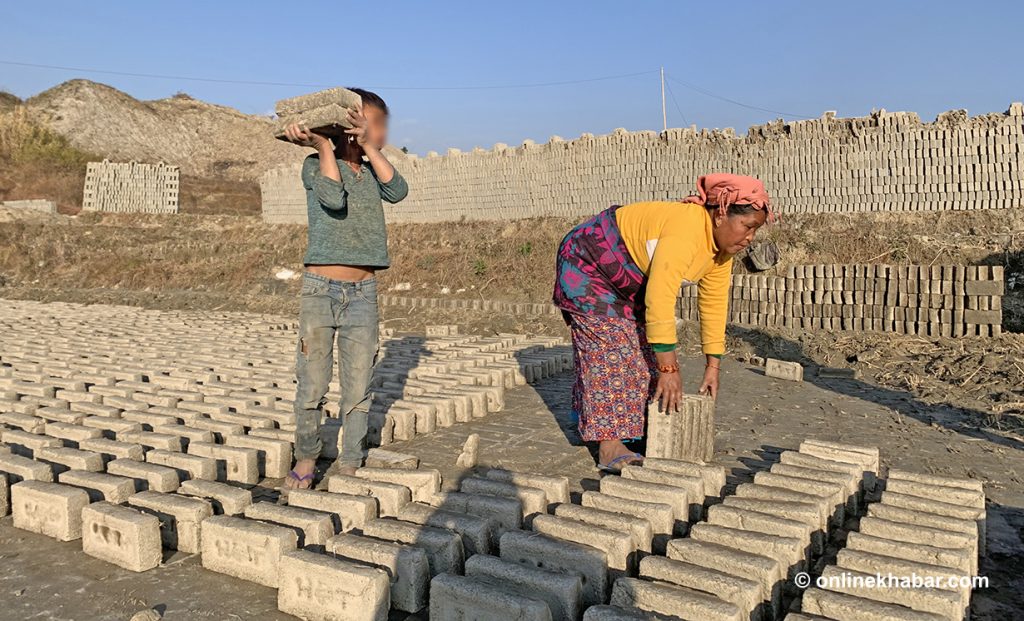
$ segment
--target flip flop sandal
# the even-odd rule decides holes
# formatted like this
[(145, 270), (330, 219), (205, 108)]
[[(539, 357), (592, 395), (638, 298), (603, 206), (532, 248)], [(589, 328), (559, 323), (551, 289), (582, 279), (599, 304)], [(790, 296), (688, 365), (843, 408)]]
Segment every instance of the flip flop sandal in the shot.
[[(302, 483), (308, 480), (312, 480), (315, 476), (315, 472), (307, 475), (301, 476), (292, 469), (288, 474), (286, 478), (292, 479), (298, 481), (296, 482)], [(294, 488), (297, 489), (303, 489), (301, 488)]]
[[(598, 463), (597, 466), (600, 471), (613, 474), (621, 474), (622, 465), (618, 468), (612, 467), (616, 464), (628, 459), (638, 459), (643, 460), (644, 456), (638, 453), (628, 453), (613, 459), (607, 464), (602, 464)], [(623, 464), (624, 466), (629, 464)]]

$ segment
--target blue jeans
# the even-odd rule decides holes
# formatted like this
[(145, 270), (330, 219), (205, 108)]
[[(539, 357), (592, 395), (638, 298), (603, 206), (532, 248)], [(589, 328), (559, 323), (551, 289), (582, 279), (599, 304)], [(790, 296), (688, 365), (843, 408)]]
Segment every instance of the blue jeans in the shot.
[(360, 466), (363, 462), (371, 398), (370, 384), (379, 349), (379, 335), (376, 279), (372, 278), (358, 282), (336, 281), (317, 275), (306, 273), (303, 277), (300, 305), (300, 321), (296, 368), (297, 386), (294, 408), (297, 418), (296, 438), (294, 449), (296, 459), (316, 459), (323, 448), (319, 432), (334, 363), (333, 352), (336, 338), (338, 354), (338, 373), (341, 397), (339, 407), (343, 425), (341, 454), (338, 460), (345, 465)]

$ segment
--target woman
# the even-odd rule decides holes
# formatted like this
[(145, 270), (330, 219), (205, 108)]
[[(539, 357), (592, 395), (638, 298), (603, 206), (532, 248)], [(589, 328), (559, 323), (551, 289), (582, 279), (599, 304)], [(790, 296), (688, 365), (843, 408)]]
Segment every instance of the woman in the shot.
[(758, 228), (773, 217), (767, 192), (759, 179), (717, 172), (698, 179), (699, 194), (677, 202), (647, 202), (612, 207), (577, 226), (562, 241), (557, 258), (554, 303), (561, 309), (572, 334), (576, 378), (572, 393), (572, 409), (579, 419), (579, 430), (583, 441), (599, 443), (598, 467), (615, 473), (629, 463), (642, 463), (643, 456), (628, 449), (622, 441), (643, 437), (647, 402), (658, 400), (663, 411), (678, 411), (682, 396), (682, 383), (675, 351), (677, 341), (674, 308), (682, 284), (697, 283), (703, 354), (708, 359), (699, 392), (717, 396), (720, 364), (725, 344), (725, 331), (733, 255), (750, 245)]

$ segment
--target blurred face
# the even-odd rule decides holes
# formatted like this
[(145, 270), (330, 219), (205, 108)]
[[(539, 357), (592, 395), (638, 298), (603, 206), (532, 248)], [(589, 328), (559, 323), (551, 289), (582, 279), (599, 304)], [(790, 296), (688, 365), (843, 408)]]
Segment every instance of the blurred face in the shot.
[(365, 105), (363, 108), (363, 113), (368, 123), (368, 135), (369, 141), (379, 149), (383, 147), (387, 141), (388, 127), (388, 116), (378, 107), (371, 105)]
[(767, 213), (764, 209), (752, 211), (751, 213), (722, 216), (716, 213), (713, 217), (713, 235), (718, 248), (729, 255), (737, 254), (751, 244), (758, 229), (766, 222)]

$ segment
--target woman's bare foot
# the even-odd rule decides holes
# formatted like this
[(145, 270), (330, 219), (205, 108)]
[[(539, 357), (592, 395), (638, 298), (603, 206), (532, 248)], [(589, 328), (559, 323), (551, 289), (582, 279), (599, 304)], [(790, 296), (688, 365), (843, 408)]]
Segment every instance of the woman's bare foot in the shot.
[(642, 464), (643, 459), (624, 445), (620, 439), (601, 441), (599, 445), (598, 458), (598, 464), (607, 466), (615, 462), (615, 464), (612, 468), (618, 470), (625, 465)]
[(315, 472), (316, 461), (312, 459), (305, 459), (296, 461), (295, 466), (285, 479), (285, 486), (290, 489), (309, 489), (312, 485)]

